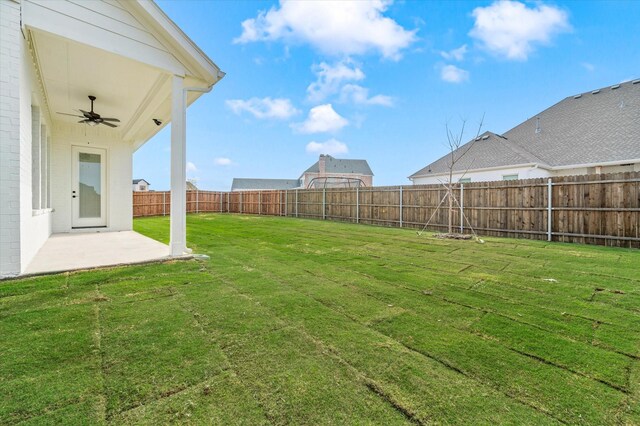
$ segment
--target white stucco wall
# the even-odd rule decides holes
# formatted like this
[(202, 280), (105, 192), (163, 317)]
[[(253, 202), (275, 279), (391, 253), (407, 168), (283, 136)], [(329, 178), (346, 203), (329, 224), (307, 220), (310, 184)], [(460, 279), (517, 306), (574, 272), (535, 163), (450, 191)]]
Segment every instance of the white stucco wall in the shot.
[[(554, 170), (549, 170), (528, 166), (526, 167), (497, 169), (477, 171), (470, 171), (466, 173), (453, 173), (453, 181), (457, 183), (461, 177), (470, 178), (472, 182), (501, 181), (505, 175), (509, 175), (518, 174), (518, 179), (525, 179), (542, 178), (558, 176), (567, 176), (591, 174), (597, 174), (596, 167), (581, 167), (568, 169)], [(618, 165), (612, 166), (602, 166), (600, 169), (600, 174), (624, 172), (640, 171), (640, 162), (635, 164), (623, 166)], [(428, 184), (436, 184), (448, 182), (448, 175), (438, 175), (440, 176), (418, 177), (413, 180), (413, 184), (417, 185)]]
[[(71, 201), (72, 181), (72, 146), (82, 146), (106, 149), (107, 185), (106, 191), (107, 197), (107, 231), (131, 230), (133, 213), (131, 184), (132, 178), (132, 145), (114, 137), (107, 128), (93, 127), (77, 125), (61, 125), (54, 130), (52, 148), (52, 180), (55, 184), (52, 193), (54, 211), (53, 216), (53, 233), (72, 232), (72, 205)], [(99, 231), (106, 231), (102, 227)]]
[[(471, 182), (494, 181), (502, 181), (504, 175), (509, 175), (518, 174), (518, 179), (528, 179), (545, 177), (549, 177), (553, 174), (547, 170), (528, 166), (527, 167), (511, 168), (487, 170), (464, 173), (454, 173), (453, 178), (453, 182), (458, 182), (461, 177), (470, 178)], [(414, 179), (413, 183), (417, 185), (424, 184), (436, 184), (443, 183), (448, 181), (448, 175), (439, 175), (441, 176), (419, 177)]]

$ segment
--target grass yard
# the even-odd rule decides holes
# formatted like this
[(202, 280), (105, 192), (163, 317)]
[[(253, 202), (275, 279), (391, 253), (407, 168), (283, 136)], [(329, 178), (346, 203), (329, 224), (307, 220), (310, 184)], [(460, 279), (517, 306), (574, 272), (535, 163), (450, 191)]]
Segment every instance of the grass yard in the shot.
[[(202, 424), (560, 424), (640, 424), (640, 251), (520, 240), (486, 238), (485, 245), (467, 241), (443, 241), (411, 231), (286, 218), (210, 214), (188, 216), (188, 239), (195, 252), (209, 254), (209, 261), (181, 261), (0, 282), (0, 424), (55, 424), (161, 424), (171, 422)], [(135, 230), (168, 243), (169, 218), (136, 219)]]

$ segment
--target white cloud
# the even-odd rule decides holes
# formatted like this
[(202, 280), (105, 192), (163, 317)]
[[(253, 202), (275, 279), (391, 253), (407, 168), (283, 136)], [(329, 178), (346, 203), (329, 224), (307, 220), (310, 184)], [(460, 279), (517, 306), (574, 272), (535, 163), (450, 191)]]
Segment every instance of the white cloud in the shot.
[(337, 131), (349, 124), (348, 120), (338, 114), (333, 108), (331, 104), (325, 104), (314, 107), (310, 110), (307, 118), (304, 122), (292, 124), (291, 127), (298, 132), (306, 134)]
[(581, 64), (583, 68), (584, 67), (587, 71), (592, 72), (595, 70), (595, 66), (593, 64), (586, 62), (581, 63)]
[(473, 10), (472, 14), (475, 19), (474, 27), (469, 34), (481, 42), (486, 49), (495, 54), (513, 60), (526, 60), (536, 44), (548, 44), (554, 34), (571, 30), (566, 12), (556, 7), (535, 2), (530, 9), (524, 4), (517, 1), (499, 0), (486, 7), (479, 7)]
[(469, 80), (469, 72), (460, 68), (459, 68), (454, 65), (445, 65), (441, 70), (441, 76), (442, 80), (452, 83), (460, 83)]
[(376, 95), (369, 98), (369, 89), (353, 84), (348, 84), (342, 87), (340, 98), (340, 102), (352, 102), (359, 105), (370, 105), (393, 106), (393, 100), (390, 96), (382, 95)]
[(332, 138), (324, 142), (317, 142), (313, 141), (306, 145), (306, 152), (310, 154), (318, 154), (335, 155), (344, 154), (348, 153), (348, 148), (346, 144), (337, 140)]
[(281, 1), (279, 7), (273, 7), (268, 11), (261, 11), (257, 17), (245, 20), (242, 24), (243, 33), (233, 43), (246, 43), (258, 41), (271, 41), (282, 40), (286, 43), (307, 43), (326, 54), (335, 55), (347, 55), (362, 54), (372, 51), (380, 53), (383, 57), (395, 60), (399, 59), (403, 50), (416, 40), (416, 30), (408, 31), (391, 18), (385, 17), (384, 13), (393, 1), (387, 0), (370, 0), (366, 1), (337, 1), (329, 3), (322, 1)]
[(192, 162), (187, 162), (186, 165), (186, 171), (187, 173), (192, 172), (197, 172), (198, 170), (194, 163)]
[(232, 160), (228, 158), (224, 157), (218, 157), (214, 159), (214, 165), (219, 166), (229, 166), (233, 164)]
[(340, 87), (344, 82), (351, 81), (359, 81), (365, 79), (365, 74), (350, 60), (344, 60), (332, 65), (328, 65), (325, 61), (314, 67), (314, 71), (318, 79), (307, 87), (308, 99), (312, 102), (318, 102), (322, 101), (332, 94), (338, 93)]
[(227, 100), (226, 104), (234, 113), (239, 114), (243, 112), (247, 112), (259, 119), (274, 119), (287, 120), (300, 112), (293, 106), (290, 100), (285, 98), (278, 98), (274, 99), (267, 97), (260, 99), (255, 97), (247, 100), (235, 99)]
[(459, 48), (448, 51), (441, 51), (440, 54), (444, 59), (451, 60), (460, 61), (464, 60), (464, 57), (468, 51), (467, 45), (465, 44), (460, 47)]

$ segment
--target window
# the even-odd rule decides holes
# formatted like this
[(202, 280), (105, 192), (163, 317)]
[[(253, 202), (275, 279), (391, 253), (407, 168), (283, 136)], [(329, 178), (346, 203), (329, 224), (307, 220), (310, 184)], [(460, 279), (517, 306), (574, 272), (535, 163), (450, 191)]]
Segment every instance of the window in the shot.
[(502, 177), (504, 181), (518, 180), (518, 174), (511, 174), (507, 175), (503, 175)]
[(146, 185), (142, 184), (140, 186), (140, 191), (146, 191)]
[(469, 183), (471, 182), (471, 178), (462, 178), (457, 182), (462, 183)]
[(32, 210), (46, 209), (51, 207), (50, 186), (49, 187), (50, 177), (50, 138), (47, 133), (47, 128), (42, 119), (40, 112), (40, 107), (33, 105), (32, 108), (32, 203)]

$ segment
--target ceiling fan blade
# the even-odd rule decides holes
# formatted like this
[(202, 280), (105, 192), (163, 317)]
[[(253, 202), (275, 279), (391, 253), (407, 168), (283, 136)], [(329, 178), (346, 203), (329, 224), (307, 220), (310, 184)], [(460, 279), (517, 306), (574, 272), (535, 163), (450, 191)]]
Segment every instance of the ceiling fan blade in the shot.
[(106, 122), (102, 121), (104, 122), (99, 123), (113, 128), (117, 127), (116, 125)]
[(57, 112), (57, 114), (70, 116), (74, 117), (78, 117), (82, 118), (83, 116), (81, 115), (71, 114), (59, 112)]
[(86, 120), (81, 120), (77, 122), (79, 123), (86, 123), (92, 120), (84, 119)]
[(102, 117), (100, 118), (104, 121), (119, 122), (120, 122), (120, 120), (116, 118), (106, 118)]

